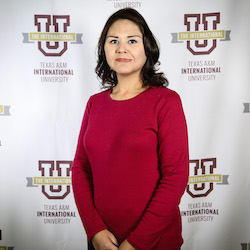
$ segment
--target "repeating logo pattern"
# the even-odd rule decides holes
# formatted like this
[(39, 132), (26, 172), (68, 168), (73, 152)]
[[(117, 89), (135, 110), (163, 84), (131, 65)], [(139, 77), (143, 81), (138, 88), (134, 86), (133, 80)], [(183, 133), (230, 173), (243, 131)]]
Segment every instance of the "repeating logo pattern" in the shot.
[(0, 246), (0, 250), (14, 250), (14, 247)]
[(72, 161), (56, 161), (56, 163), (53, 161), (39, 161), (38, 168), (41, 173), (41, 177), (27, 177), (27, 187), (36, 187), (41, 186), (41, 190), (44, 195), (49, 199), (63, 199), (69, 195), (71, 187), (71, 171)]
[(10, 106), (8, 106), (0, 105), (0, 116), (10, 116)]
[[(2, 246), (0, 246), (0, 250), (14, 250), (14, 247)], [(2, 230), (0, 230), (0, 242), (2, 239)]]
[(250, 103), (243, 103), (244, 108), (243, 113), (250, 113)]
[(216, 183), (222, 185), (227, 185), (228, 183), (228, 175), (215, 174), (215, 171), (217, 167), (216, 160), (216, 158), (209, 158), (207, 159), (202, 159), (190, 160), (190, 174), (189, 181), (187, 187), (187, 193), (193, 198), (205, 197), (207, 196), (213, 191), (214, 187), (214, 183)]
[(52, 57), (58, 57), (63, 55), (67, 51), (68, 47), (68, 43), (73, 44), (82, 44), (82, 34), (70, 33), (68, 32), (68, 28), (70, 25), (70, 15), (34, 15), (34, 24), (37, 28), (37, 32), (23, 33), (23, 43), (34, 43), (37, 41), (39, 51), (45, 56)]
[(221, 20), (220, 13), (216, 11), (216, 13), (191, 14), (184, 14), (184, 24), (187, 30), (186, 32), (172, 33), (172, 43), (182, 43), (186, 42), (187, 49), (194, 55), (207, 55), (211, 53), (217, 46), (217, 41), (230, 41), (230, 30), (218, 30), (218, 26)]
[(107, 2), (112, 3), (113, 3), (114, 8), (141, 8), (142, 2), (143, 1), (133, 1), (129, 0), (131, 1), (123, 0), (107, 0)]
[(241, 243), (242, 250), (250, 250), (250, 243)]

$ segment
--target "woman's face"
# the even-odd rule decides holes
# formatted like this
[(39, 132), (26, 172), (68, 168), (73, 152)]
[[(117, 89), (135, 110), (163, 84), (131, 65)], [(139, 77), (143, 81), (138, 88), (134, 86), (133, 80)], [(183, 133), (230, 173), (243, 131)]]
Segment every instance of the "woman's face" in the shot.
[(145, 53), (143, 41), (143, 36), (137, 24), (131, 21), (126, 19), (121, 19), (123, 20), (118, 20), (111, 25), (108, 31), (104, 47), (105, 54), (108, 65), (117, 73), (117, 77), (122, 76), (132, 76), (130, 75), (140, 76), (141, 71), (145, 63), (147, 58)]

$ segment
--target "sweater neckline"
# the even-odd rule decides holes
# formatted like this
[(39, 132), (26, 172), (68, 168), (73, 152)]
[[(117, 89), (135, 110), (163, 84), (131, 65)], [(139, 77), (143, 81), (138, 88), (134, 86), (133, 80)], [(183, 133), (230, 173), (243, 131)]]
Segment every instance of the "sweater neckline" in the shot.
[(107, 91), (108, 97), (108, 98), (110, 101), (120, 103), (127, 102), (135, 100), (146, 93), (146, 91), (147, 93), (150, 88), (151, 90), (151, 86), (149, 86), (149, 87), (140, 93), (135, 96), (128, 99), (120, 100), (118, 100), (112, 99), (110, 95), (112, 91), (112, 88), (111, 88)]

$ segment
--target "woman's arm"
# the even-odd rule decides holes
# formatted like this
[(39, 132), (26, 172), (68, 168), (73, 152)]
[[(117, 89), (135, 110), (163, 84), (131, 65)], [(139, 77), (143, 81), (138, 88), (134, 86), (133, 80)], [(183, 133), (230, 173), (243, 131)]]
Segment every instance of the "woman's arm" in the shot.
[(178, 95), (172, 91), (163, 96), (158, 107), (158, 148), (159, 166), (161, 177), (159, 184), (151, 201), (137, 227), (132, 231), (127, 239), (136, 249), (155, 249), (161, 237), (165, 231), (175, 231), (176, 237), (178, 237), (178, 232), (175, 224), (179, 222), (173, 221), (179, 212), (178, 207), (188, 181), (189, 158), (188, 151), (188, 144), (186, 123), (180, 99)]
[(102, 230), (107, 229), (107, 227), (102, 220), (97, 211), (94, 205), (93, 198), (93, 186), (92, 173), (89, 161), (85, 150), (83, 141), (84, 137), (88, 124), (91, 108), (92, 102), (92, 98), (90, 98), (87, 104), (82, 123), (79, 136), (78, 141), (76, 152), (72, 167), (72, 186), (76, 204), (82, 221), (89, 241), (96, 233)]

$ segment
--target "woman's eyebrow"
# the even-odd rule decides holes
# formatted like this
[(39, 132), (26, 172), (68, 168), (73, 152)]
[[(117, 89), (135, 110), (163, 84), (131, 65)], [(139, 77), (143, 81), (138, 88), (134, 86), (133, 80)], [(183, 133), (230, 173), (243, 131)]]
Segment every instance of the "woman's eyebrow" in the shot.
[[(139, 35), (130, 35), (126, 37), (128, 38), (137, 37), (141, 38), (141, 36)], [(119, 37), (114, 35), (111, 35), (107, 36), (107, 38), (119, 38)]]
[(141, 36), (139, 35), (131, 35), (126, 37), (129, 37), (127, 38), (137, 37), (141, 38)]
[(111, 37), (112, 38), (120, 38), (118, 36), (110, 35), (108, 36), (107, 37), (107, 38)]

